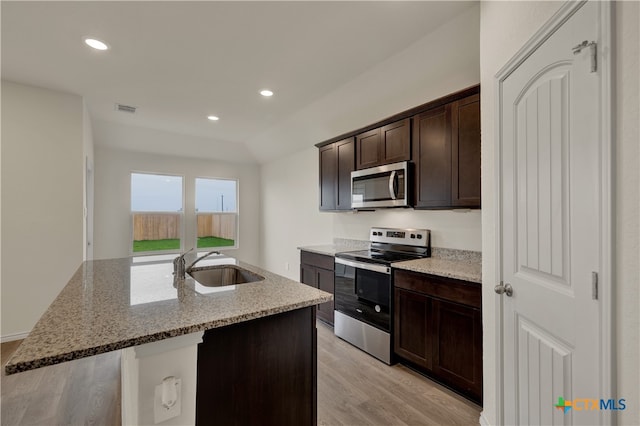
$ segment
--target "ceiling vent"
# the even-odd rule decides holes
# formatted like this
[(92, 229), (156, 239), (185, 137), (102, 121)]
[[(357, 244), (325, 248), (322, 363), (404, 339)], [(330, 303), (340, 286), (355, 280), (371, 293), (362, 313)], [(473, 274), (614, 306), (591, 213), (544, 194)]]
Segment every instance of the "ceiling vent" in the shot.
[(120, 104), (116, 104), (115, 106), (117, 111), (119, 111), (133, 114), (135, 113), (137, 108), (136, 107)]

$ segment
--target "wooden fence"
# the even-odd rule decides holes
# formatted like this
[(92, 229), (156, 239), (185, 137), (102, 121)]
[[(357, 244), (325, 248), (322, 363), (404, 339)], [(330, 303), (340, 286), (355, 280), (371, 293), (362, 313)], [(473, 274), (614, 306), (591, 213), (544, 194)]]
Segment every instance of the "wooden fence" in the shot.
[(234, 240), (236, 239), (236, 221), (237, 215), (234, 213), (200, 213), (197, 215), (198, 237), (212, 236), (222, 238)]
[(133, 213), (133, 227), (134, 241), (170, 239), (178, 239), (180, 234), (180, 214), (170, 213)]
[[(180, 214), (170, 213), (133, 213), (133, 229), (135, 241), (169, 239), (178, 239), (180, 234)], [(212, 236), (222, 238), (236, 240), (236, 221), (237, 215), (234, 213), (199, 213), (197, 216), (198, 237), (205, 237)]]

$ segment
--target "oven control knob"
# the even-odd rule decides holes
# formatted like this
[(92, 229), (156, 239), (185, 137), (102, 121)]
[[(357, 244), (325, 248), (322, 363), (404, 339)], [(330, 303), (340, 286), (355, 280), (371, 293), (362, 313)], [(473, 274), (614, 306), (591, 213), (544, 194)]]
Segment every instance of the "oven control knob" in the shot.
[(374, 308), (377, 313), (380, 313), (381, 312), (381, 308), (380, 305), (375, 305), (375, 308)]
[(417, 237), (418, 239), (422, 239), (422, 234), (418, 234)]
[(410, 237), (411, 239), (415, 239), (416, 237), (416, 235), (415, 234), (411, 234)]

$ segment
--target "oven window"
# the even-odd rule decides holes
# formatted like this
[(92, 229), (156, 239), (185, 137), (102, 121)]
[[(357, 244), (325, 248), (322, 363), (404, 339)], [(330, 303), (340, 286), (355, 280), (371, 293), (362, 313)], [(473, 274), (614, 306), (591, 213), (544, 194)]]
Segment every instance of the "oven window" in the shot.
[(385, 331), (390, 331), (390, 275), (356, 268), (336, 263), (335, 268), (335, 309), (351, 317)]
[(361, 269), (356, 269), (356, 292), (357, 296), (360, 301), (368, 302), (375, 306), (378, 305), (388, 310), (390, 294), (389, 293), (388, 276), (380, 273)]

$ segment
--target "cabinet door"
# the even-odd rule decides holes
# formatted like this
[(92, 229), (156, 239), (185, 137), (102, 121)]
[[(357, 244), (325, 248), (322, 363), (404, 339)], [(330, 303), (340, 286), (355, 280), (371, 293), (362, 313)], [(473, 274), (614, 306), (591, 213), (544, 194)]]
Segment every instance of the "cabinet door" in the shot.
[(410, 148), (411, 145), (410, 140), (411, 131), (410, 130), (410, 119), (406, 119), (385, 126), (381, 128), (381, 139), (383, 154), (383, 163), (386, 164), (410, 160), (411, 153)]
[(395, 312), (394, 315), (394, 352), (401, 357), (429, 370), (432, 368), (432, 340), (430, 322), (431, 309), (430, 306), (430, 298), (420, 294), (398, 288), (395, 288), (394, 293)]
[(300, 282), (316, 288), (318, 287), (316, 268), (310, 265), (306, 264), (300, 264)]
[(319, 210), (335, 210), (336, 206), (337, 169), (337, 162), (335, 146), (334, 144), (330, 144), (319, 149)]
[(445, 208), (451, 206), (451, 108), (450, 104), (417, 115), (413, 119), (413, 159), (415, 163), (415, 208)]
[(482, 326), (480, 310), (466, 306), (437, 299), (432, 299), (433, 332), (435, 337), (433, 344), (433, 374), (480, 402), (482, 395)]
[(452, 110), (452, 206), (480, 207), (481, 194), (480, 153), (481, 148), (480, 133), (480, 95), (474, 95), (453, 103)]
[(337, 165), (336, 202), (337, 200), (336, 209), (339, 210), (351, 210), (351, 173), (354, 169), (355, 163), (355, 159), (354, 138), (350, 138), (334, 143), (337, 159)]
[[(334, 271), (327, 270), (318, 268), (316, 271), (318, 287), (319, 289), (335, 295), (334, 282)], [(334, 322), (334, 301), (324, 303), (317, 305), (317, 317), (332, 325)]]
[(379, 128), (361, 134), (356, 137), (356, 167), (358, 170), (379, 165), (383, 163), (383, 155), (381, 143), (381, 135), (380, 128)]

